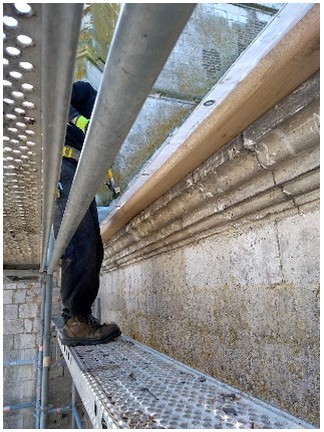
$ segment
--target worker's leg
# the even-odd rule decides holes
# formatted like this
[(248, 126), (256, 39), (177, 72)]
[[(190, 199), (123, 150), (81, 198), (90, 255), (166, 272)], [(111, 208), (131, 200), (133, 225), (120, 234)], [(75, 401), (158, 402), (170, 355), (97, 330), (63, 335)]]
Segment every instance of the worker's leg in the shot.
[(96, 238), (96, 272), (95, 270), (96, 278), (95, 284), (96, 290), (96, 297), (99, 289), (100, 279), (100, 277), (99, 276), (104, 254), (102, 239), (100, 233), (100, 229), (98, 217), (98, 213), (96, 203), (94, 199), (91, 204), (89, 209), (93, 223), (95, 228)]
[(90, 210), (87, 210), (78, 228), (65, 251), (62, 260), (62, 275), (61, 296), (64, 307), (63, 311), (67, 316), (84, 315), (89, 315), (91, 312), (91, 307), (97, 295), (99, 287), (99, 279), (97, 257), (97, 241), (96, 230), (91, 215)]
[[(73, 237), (64, 252), (62, 258), (61, 298), (63, 305), (63, 312), (67, 317), (78, 315), (89, 315), (91, 312), (91, 306), (97, 295), (99, 287), (99, 273), (101, 264), (98, 260), (98, 251), (102, 246), (101, 239), (98, 238), (99, 228), (98, 219), (95, 218), (96, 212), (96, 207), (94, 201), (87, 211)], [(62, 186), (61, 195), (56, 202), (54, 217), (54, 231), (56, 237), (64, 211), (75, 171), (75, 166), (69, 161), (64, 160), (62, 166), (60, 182)]]
[[(114, 323), (100, 325), (89, 318), (91, 307), (97, 295), (99, 287), (99, 273), (103, 256), (103, 247), (100, 233), (97, 210), (94, 199), (62, 256), (61, 298), (63, 305), (63, 315), (65, 319), (61, 343), (72, 346), (80, 344), (95, 344), (107, 342), (116, 338), (121, 334), (119, 327)], [(76, 167), (64, 159), (62, 166), (60, 180), (62, 186), (61, 195), (56, 202), (54, 217), (54, 234), (57, 235), (68, 197)]]

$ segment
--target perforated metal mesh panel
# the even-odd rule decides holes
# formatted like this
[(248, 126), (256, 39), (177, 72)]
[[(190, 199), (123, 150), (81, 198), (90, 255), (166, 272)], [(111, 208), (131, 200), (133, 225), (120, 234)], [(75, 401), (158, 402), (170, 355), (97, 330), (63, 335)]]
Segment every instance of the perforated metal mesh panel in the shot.
[(126, 337), (121, 337), (107, 344), (92, 346), (82, 346), (71, 348), (61, 345), (60, 341), (61, 348), (81, 398), (92, 422), (94, 428), (200, 429), (251, 429), (255, 428), (282, 429), (313, 428), (309, 424), (230, 387)]
[(40, 262), (41, 236), (41, 121), (41, 28), (41, 4), (28, 4), (19, 3), (18, 10), (14, 4), (4, 4), (4, 36), (3, 98), (4, 120), (3, 143), (3, 237), (4, 265), (38, 267)]

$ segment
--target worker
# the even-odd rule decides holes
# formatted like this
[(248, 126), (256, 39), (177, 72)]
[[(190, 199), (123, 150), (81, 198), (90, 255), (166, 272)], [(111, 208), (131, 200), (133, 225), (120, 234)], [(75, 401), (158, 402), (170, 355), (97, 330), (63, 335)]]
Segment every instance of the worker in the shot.
[[(91, 312), (91, 308), (97, 296), (99, 288), (99, 275), (103, 257), (103, 246), (101, 237), (96, 202), (94, 198), (71, 240), (65, 250), (61, 258), (61, 299), (63, 306), (63, 311), (62, 315), (64, 319), (62, 343), (69, 346), (95, 344), (107, 342), (116, 338), (121, 334), (119, 327), (114, 323), (100, 325)], [(75, 81), (73, 85), (64, 146), (57, 198), (55, 202), (54, 219), (53, 224), (55, 239), (57, 236), (72, 183), (75, 173), (91, 115), (97, 94), (96, 90), (86, 81)]]

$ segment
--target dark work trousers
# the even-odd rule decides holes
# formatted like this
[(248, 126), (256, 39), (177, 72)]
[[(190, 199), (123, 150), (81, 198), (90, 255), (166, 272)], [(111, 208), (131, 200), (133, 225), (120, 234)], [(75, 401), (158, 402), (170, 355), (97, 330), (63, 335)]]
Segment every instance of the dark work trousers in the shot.
[[(103, 258), (103, 246), (100, 232), (96, 202), (93, 200), (74, 235), (64, 252), (61, 258), (62, 263), (61, 270), (61, 299), (63, 306), (63, 317), (66, 319), (72, 316), (83, 316), (91, 314), (91, 307), (98, 293), (99, 287), (99, 274)], [(56, 200), (54, 212), (54, 222), (53, 224), (55, 239), (57, 236), (70, 189), (76, 169), (76, 161), (69, 159), (63, 158), (61, 170), (60, 181), (62, 188), (60, 192), (60, 197)]]

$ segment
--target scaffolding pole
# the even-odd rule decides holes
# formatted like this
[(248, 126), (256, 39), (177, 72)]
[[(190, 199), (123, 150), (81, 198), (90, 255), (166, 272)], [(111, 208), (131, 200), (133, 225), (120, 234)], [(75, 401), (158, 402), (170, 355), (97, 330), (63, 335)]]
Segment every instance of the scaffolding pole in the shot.
[[(58, 179), (68, 110), (70, 100), (74, 65), (83, 5), (43, 4), (43, 19), (44, 43), (43, 60), (43, 174), (43, 250), (41, 271), (45, 274), (46, 285), (45, 290), (43, 341), (42, 351), (39, 355), (39, 361), (42, 355), (42, 372), (38, 379), (40, 390), (40, 402), (36, 409), (40, 418), (35, 420), (38, 428), (46, 428), (48, 409), (48, 386), (50, 362), (51, 313), (52, 303), (53, 273), (59, 260), (97, 192), (108, 167), (112, 164), (162, 68), (196, 5), (197, 4), (126, 4), (122, 7), (103, 75), (89, 128), (53, 252), (48, 254), (50, 232), (53, 216), (55, 190)], [(49, 35), (58, 33), (53, 27), (53, 23), (57, 24), (58, 20), (69, 27), (67, 35), (62, 29), (64, 44)], [(83, 427), (73, 401), (72, 408), (72, 415), (78, 427)], [(48, 64), (47, 58), (55, 58), (57, 67)], [(47, 81), (51, 75), (56, 81), (49, 86)], [(68, 51), (68, 58), (61, 59), (62, 52)], [(72, 398), (75, 402), (75, 389), (72, 388)]]
[(47, 420), (48, 410), (49, 371), (51, 362), (50, 350), (51, 334), (51, 323), (52, 301), (53, 277), (52, 275), (47, 274), (45, 278), (46, 282), (46, 292), (44, 320), (44, 327), (43, 350), (42, 375), (41, 386), (41, 404), (40, 427), (41, 429), (45, 429)]
[(40, 429), (41, 401), (41, 392), (42, 374), (43, 352), (44, 323), (46, 293), (45, 275), (41, 276), (41, 314), (39, 322), (38, 348), (37, 357), (37, 366), (36, 389), (36, 394), (35, 417), (35, 429)]
[(74, 70), (84, 3), (64, 4), (44, 4), (42, 6), (42, 26), (43, 30), (42, 51), (42, 113), (43, 175), (42, 215), (43, 227), (41, 272), (45, 274), (45, 287), (42, 294), (42, 312), (40, 330), (40, 340), (38, 361), (35, 428), (46, 428), (48, 408), (49, 374), (51, 360), (50, 353), (52, 302), (53, 276), (46, 271), (53, 249), (50, 240), (53, 216), (55, 195), (62, 157), (62, 153), (71, 94)]
[(78, 429), (83, 429), (82, 421), (79, 414), (77, 407), (77, 393), (76, 388), (73, 382), (72, 380), (71, 397), (71, 405), (72, 417), (71, 428), (74, 429), (76, 425)]
[(17, 366), (34, 365), (36, 364), (36, 360), (35, 359), (33, 360), (23, 360), (5, 361), (3, 362), (3, 366), (6, 367)]
[(197, 4), (123, 4), (107, 59), (84, 145), (54, 248), (53, 256), (47, 272), (53, 272), (66, 246), (71, 239), (99, 188), (108, 168), (112, 165), (117, 154), (151, 90), (176, 42), (194, 9)]
[(26, 403), (15, 404), (4, 406), (3, 408), (3, 412), (7, 412), (12, 411), (25, 409), (32, 408), (36, 405), (35, 404), (31, 402), (29, 404), (28, 402)]
[(42, 41), (42, 120), (43, 168), (43, 199), (42, 212), (43, 227), (41, 272), (46, 271), (45, 264), (53, 216), (55, 195), (60, 169), (67, 120), (71, 94), (74, 70), (80, 31), (83, 7), (83, 3), (42, 3), (42, 24), (43, 28)]

